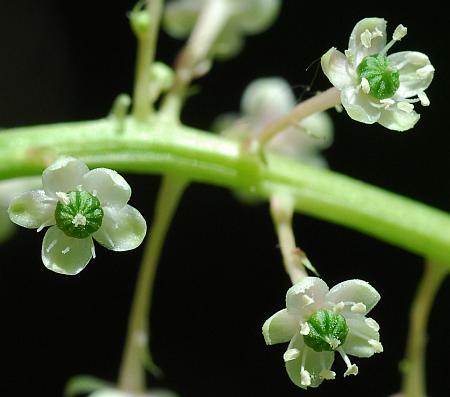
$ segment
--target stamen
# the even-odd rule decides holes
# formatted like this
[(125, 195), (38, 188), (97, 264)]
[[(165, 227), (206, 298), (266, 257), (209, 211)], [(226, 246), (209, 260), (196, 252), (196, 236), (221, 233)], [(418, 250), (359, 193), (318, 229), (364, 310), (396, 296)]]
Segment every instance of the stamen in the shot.
[(334, 350), (336, 350), (339, 346), (341, 343), (342, 342), (338, 339), (334, 337), (330, 337), (328, 336), (323, 339), (330, 345), (330, 347)]
[(336, 376), (336, 373), (333, 371), (327, 369), (323, 369), (320, 373), (319, 375), (322, 379), (329, 380), (334, 380)]
[(344, 53), (346, 57), (350, 63), (353, 63), (354, 59), (354, 52), (352, 50), (348, 49), (344, 51)]
[(70, 247), (66, 247), (65, 249), (60, 252), (63, 254), (65, 254), (69, 252), (70, 251)]
[(301, 381), (300, 383), (304, 386), (310, 386), (311, 384), (311, 378), (310, 373), (302, 368), (301, 373), (300, 371)]
[(430, 105), (430, 101), (425, 92), (419, 92), (418, 95), (418, 97), (420, 101), (422, 106), (428, 106)]
[(370, 86), (368, 81), (367, 79), (363, 77), (361, 80), (361, 87), (362, 91), (366, 94), (369, 94), (370, 90)]
[(72, 225), (73, 223), (75, 227), (81, 226), (85, 226), (87, 222), (86, 217), (80, 213), (78, 213), (73, 217), (72, 221)]
[(301, 323), (300, 326), (300, 334), (304, 335), (308, 335), (310, 332), (310, 328), (307, 322), (303, 323)]
[(303, 294), (301, 298), (303, 305), (303, 307), (310, 305), (315, 302), (313, 298), (312, 298), (306, 294)]
[(69, 196), (66, 193), (62, 192), (57, 192), (55, 193), (61, 203), (65, 205), (68, 205), (70, 202)]
[(357, 375), (359, 370), (356, 364), (352, 364), (345, 372), (344, 375), (344, 377), (351, 375)]
[(283, 358), (285, 362), (291, 361), (294, 360), (299, 357), (300, 353), (300, 352), (298, 349), (294, 348), (290, 349), (289, 349), (284, 353)]
[(358, 373), (358, 367), (354, 364), (352, 364), (349, 358), (342, 348), (338, 348), (340, 349), (337, 349), (344, 361), (347, 366), (347, 369), (345, 373), (344, 372), (344, 377), (348, 376), (349, 375), (357, 375)]
[(333, 312), (338, 313), (342, 312), (342, 311), (344, 308), (345, 307), (345, 303), (341, 301), (341, 302), (337, 303), (339, 304), (334, 305), (333, 310), (332, 308)]
[(397, 108), (407, 113), (411, 113), (414, 109), (414, 105), (410, 103), (403, 101), (397, 103)]
[(374, 339), (370, 339), (369, 341), (368, 339), (368, 344), (372, 347), (375, 353), (380, 353), (384, 351), (384, 349), (381, 343), (381, 342), (378, 341)]
[(374, 31), (372, 33), (372, 39), (378, 37), (382, 37), (383, 35), (382, 31), (377, 27), (375, 27)]
[(49, 245), (46, 250), (47, 253), (49, 253), (53, 247), (57, 244), (57, 240), (56, 239), (52, 241)]
[(365, 314), (367, 310), (366, 305), (365, 305), (361, 302), (354, 304), (351, 307), (351, 312), (361, 314)]
[(384, 109), (388, 109), (389, 107), (390, 106), (395, 104), (395, 102), (394, 100), (390, 98), (385, 98), (387, 99), (382, 99), (381, 98), (380, 103), (384, 105)]
[(370, 318), (366, 318), (365, 321), (366, 325), (370, 327), (373, 330), (377, 332), (379, 331), (380, 327), (379, 325), (374, 319)]
[(398, 41), (399, 41), (404, 37), (406, 36), (407, 32), (407, 28), (401, 24), (399, 24), (396, 28), (393, 34), (393, 40)]
[(367, 28), (360, 36), (361, 42), (365, 48), (370, 48), (371, 46), (372, 34)]

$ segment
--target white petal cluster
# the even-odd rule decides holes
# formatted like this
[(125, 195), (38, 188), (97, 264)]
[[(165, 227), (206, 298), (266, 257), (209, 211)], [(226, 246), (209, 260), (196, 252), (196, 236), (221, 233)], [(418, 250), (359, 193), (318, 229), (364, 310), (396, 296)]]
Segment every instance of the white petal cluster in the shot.
[[(108, 249), (115, 251), (124, 251), (133, 249), (140, 245), (146, 233), (146, 222), (139, 212), (133, 207), (127, 204), (131, 195), (131, 188), (122, 176), (112, 170), (104, 168), (99, 168), (91, 170), (82, 162), (72, 157), (64, 157), (59, 159), (44, 170), (42, 177), (42, 189), (32, 190), (18, 195), (12, 199), (8, 209), (10, 219), (15, 223), (23, 227), (41, 230), (45, 227), (50, 226), (44, 237), (42, 248), (42, 261), (47, 268), (58, 273), (73, 275), (79, 273), (95, 255), (93, 239)], [(86, 191), (99, 199), (104, 214), (101, 226), (94, 234), (85, 238), (76, 238), (68, 236), (56, 226), (55, 211), (58, 202), (65, 202), (69, 191)], [(74, 217), (74, 225), (82, 224), (86, 221), (83, 216)]]
[(291, 380), (300, 388), (317, 387), (325, 380), (335, 379), (336, 373), (331, 369), (334, 359), (335, 351), (325, 351), (317, 352), (305, 344), (304, 335), (310, 334), (308, 319), (319, 310), (330, 310), (343, 316), (348, 326), (348, 334), (343, 344), (336, 343), (333, 347), (342, 357), (347, 367), (344, 376), (358, 374), (358, 367), (350, 361), (348, 355), (360, 357), (369, 357), (376, 353), (382, 352), (383, 348), (379, 340), (379, 327), (375, 320), (366, 316), (379, 301), (381, 295), (368, 283), (361, 280), (348, 280), (338, 284), (330, 289), (322, 279), (315, 277), (307, 277), (289, 289), (286, 296), (286, 309), (280, 310), (267, 320), (263, 326), (263, 334), (267, 345), (289, 342), (288, 348), (284, 355), (287, 372)]
[[(237, 54), (243, 46), (244, 42), (244, 36), (247, 34), (256, 34), (268, 28), (273, 22), (278, 14), (281, 4), (281, 0), (212, 0), (213, 1), (222, 1), (229, 15), (228, 22), (214, 44), (211, 51), (213, 56), (219, 58), (228, 58)], [(207, 1), (211, 0), (172, 0), (167, 3), (164, 13), (163, 23), (164, 27), (169, 34), (176, 38), (185, 38), (192, 31), (200, 11)]]
[(403, 38), (408, 30), (401, 24), (395, 30), (391, 41), (387, 44), (386, 33), (386, 20), (379, 18), (366, 18), (356, 24), (350, 36), (348, 49), (343, 53), (333, 47), (322, 56), (321, 62), (323, 71), (333, 85), (340, 90), (342, 104), (350, 117), (355, 120), (368, 124), (377, 122), (391, 130), (403, 131), (412, 128), (421, 117), (414, 109), (414, 104), (420, 102), (422, 106), (427, 106), (431, 103), (425, 93), (433, 78), (434, 68), (425, 54), (413, 51), (404, 51), (388, 55), (387, 60), (391, 69), (397, 71), (399, 75), (399, 86), (394, 95), (388, 98), (378, 99), (369, 93), (370, 88), (367, 79), (361, 78), (358, 74), (357, 68), (365, 57), (380, 54), (386, 54), (393, 44)]
[[(255, 138), (267, 126), (293, 109), (296, 103), (296, 99), (289, 84), (284, 79), (277, 77), (271, 77), (257, 79), (250, 83), (244, 91), (241, 102), (241, 116), (229, 117), (222, 125), (224, 135), (238, 139)], [(325, 113), (316, 113), (304, 119), (299, 123), (281, 132), (268, 143), (267, 150), (315, 166), (326, 166), (326, 160), (320, 155), (320, 151), (326, 148), (332, 143), (333, 133), (333, 125), (330, 117)]]

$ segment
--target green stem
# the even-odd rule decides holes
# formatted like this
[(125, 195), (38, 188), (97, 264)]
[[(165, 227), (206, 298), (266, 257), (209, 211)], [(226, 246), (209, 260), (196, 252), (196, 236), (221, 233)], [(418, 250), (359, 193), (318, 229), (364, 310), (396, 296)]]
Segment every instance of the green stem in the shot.
[(410, 331), (407, 343), (403, 384), (402, 387), (402, 397), (422, 397), (426, 396), (426, 354), (427, 326), (430, 313), (435, 296), (440, 286), (449, 270), (437, 264), (431, 263), (427, 263), (410, 312)]
[(355, 229), (442, 264), (450, 269), (450, 215), (410, 199), (391, 193), (332, 171), (313, 168), (294, 161), (268, 154), (266, 164), (243, 152), (240, 143), (212, 134), (178, 125), (169, 124), (153, 119), (152, 124), (144, 125), (127, 120), (124, 133), (118, 134), (116, 124), (110, 120), (104, 120), (11, 129), (0, 133), (0, 178), (38, 174), (60, 154), (76, 156), (91, 166), (105, 166), (125, 172), (144, 173), (173, 173), (195, 182), (201, 182), (236, 189), (248, 189), (263, 198), (269, 198), (274, 192), (282, 192), (292, 197), (296, 211)]
[(292, 222), (294, 211), (293, 199), (284, 195), (275, 194), (270, 199), (272, 219), (275, 227), (283, 260), (284, 267), (292, 282), (292, 284), (295, 284), (307, 276), (303, 263), (302, 258), (305, 254), (296, 246), (295, 238), (292, 227)]
[(118, 385), (120, 389), (134, 393), (144, 393), (146, 388), (145, 377), (145, 367), (149, 365), (151, 370), (155, 368), (148, 346), (149, 336), (149, 327), (148, 320), (151, 306), (153, 286), (158, 262), (168, 229), (178, 205), (180, 199), (187, 185), (187, 181), (174, 176), (164, 176), (162, 182), (156, 204), (153, 224), (146, 242), (141, 268), (138, 276), (136, 288), (129, 320), (128, 331), (119, 376)]
[(135, 77), (133, 96), (133, 115), (136, 119), (142, 122), (146, 121), (152, 112), (150, 90), (150, 70), (155, 56), (158, 33), (162, 10), (163, 0), (147, 0), (145, 9), (148, 14), (149, 25), (145, 32), (137, 34), (137, 55)]

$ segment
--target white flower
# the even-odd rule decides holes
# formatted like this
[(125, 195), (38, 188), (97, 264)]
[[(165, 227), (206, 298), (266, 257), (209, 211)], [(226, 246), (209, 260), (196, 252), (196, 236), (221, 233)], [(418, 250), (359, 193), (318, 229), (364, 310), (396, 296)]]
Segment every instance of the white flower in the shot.
[(392, 40), (386, 45), (386, 20), (379, 18), (366, 18), (356, 24), (350, 36), (349, 47), (344, 54), (333, 47), (323, 56), (321, 61), (323, 71), (333, 85), (340, 90), (342, 104), (351, 118), (358, 121), (369, 124), (377, 122), (391, 130), (403, 131), (412, 128), (421, 116), (414, 111), (414, 103), (419, 102), (424, 106), (428, 106), (430, 102), (425, 93), (433, 78), (434, 68), (425, 54), (412, 51), (405, 51), (387, 55), (387, 52), (395, 42), (401, 40), (406, 34), (406, 28), (401, 24), (395, 29)]
[[(271, 123), (286, 114), (295, 107), (296, 100), (290, 86), (284, 79), (275, 77), (257, 79), (248, 85), (243, 94), (241, 102), (241, 117), (233, 120), (229, 116), (225, 124), (226, 130), (222, 132), (227, 136), (240, 139), (247, 138), (256, 138), (258, 133)], [(298, 124), (283, 131), (268, 143), (267, 149), (272, 152), (316, 166), (326, 166), (326, 161), (320, 154), (320, 150), (327, 148), (332, 143), (333, 129), (331, 118), (325, 113), (316, 113), (304, 119)]]
[(288, 375), (295, 384), (301, 388), (316, 387), (320, 385), (324, 379), (334, 379), (336, 374), (331, 369), (334, 359), (335, 351), (339, 352), (348, 367), (343, 376), (358, 374), (358, 367), (350, 362), (348, 355), (353, 355), (359, 357), (369, 357), (376, 353), (382, 352), (383, 348), (379, 340), (379, 327), (376, 321), (365, 316), (379, 302), (380, 296), (376, 290), (365, 281), (357, 280), (349, 280), (338, 284), (330, 290), (327, 285), (322, 279), (315, 277), (307, 277), (289, 289), (286, 296), (286, 309), (281, 310), (268, 319), (263, 326), (263, 333), (266, 343), (270, 345), (290, 341), (289, 346), (284, 355)]
[[(215, 42), (210, 52), (217, 58), (228, 58), (237, 54), (244, 45), (244, 34), (256, 34), (266, 29), (275, 19), (279, 11), (281, 4), (281, 0), (213, 0), (216, 1), (223, 1), (226, 5), (229, 16), (227, 23)], [(176, 38), (186, 38), (194, 26), (201, 9), (208, 0), (173, 0), (167, 3), (164, 13), (164, 17), (163, 21), (164, 27), (169, 34)]]
[(103, 246), (114, 251), (124, 251), (133, 249), (140, 245), (146, 233), (146, 222), (139, 212), (127, 203), (131, 195), (131, 189), (123, 177), (113, 170), (102, 168), (90, 170), (83, 162), (71, 157), (64, 157), (59, 159), (43, 171), (42, 178), (42, 189), (28, 191), (13, 198), (8, 209), (10, 218), (14, 223), (27, 228), (35, 228), (39, 231), (50, 225), (44, 237), (42, 248), (42, 261), (47, 268), (58, 273), (73, 275), (79, 273), (95, 255), (93, 238)]

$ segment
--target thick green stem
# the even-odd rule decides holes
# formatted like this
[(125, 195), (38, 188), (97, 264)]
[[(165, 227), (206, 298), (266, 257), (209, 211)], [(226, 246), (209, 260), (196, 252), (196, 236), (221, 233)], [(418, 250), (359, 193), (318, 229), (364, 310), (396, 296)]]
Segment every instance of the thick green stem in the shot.
[(92, 166), (105, 166), (126, 172), (143, 173), (171, 173), (186, 177), (194, 182), (202, 182), (229, 188), (248, 189), (260, 197), (269, 198), (273, 193), (282, 192), (292, 197), (297, 211), (325, 220), (350, 227), (440, 263), (450, 269), (450, 215), (415, 201), (330, 171), (312, 168), (297, 162), (272, 155), (267, 155), (267, 163), (261, 163), (257, 158), (243, 152), (239, 143), (216, 135), (173, 124), (166, 124), (153, 119), (151, 124), (145, 126), (128, 119), (123, 133), (118, 134), (116, 124), (110, 120), (105, 120), (3, 130), (0, 136), (0, 178), (38, 174), (60, 154), (77, 156)]
[(136, 288), (129, 320), (128, 331), (119, 375), (118, 386), (123, 390), (134, 393), (144, 393), (146, 388), (145, 379), (145, 367), (151, 366), (155, 368), (149, 349), (149, 319), (153, 286), (158, 262), (168, 229), (181, 197), (187, 184), (186, 180), (175, 176), (164, 176), (162, 182), (156, 204), (153, 223), (147, 239), (140, 271), (137, 280)]
[(426, 264), (424, 272), (411, 308), (410, 317), (410, 329), (407, 344), (405, 361), (404, 376), (402, 388), (402, 397), (426, 397), (426, 356), (427, 326), (430, 313), (435, 296), (441, 284), (449, 270), (441, 266), (430, 262)]

